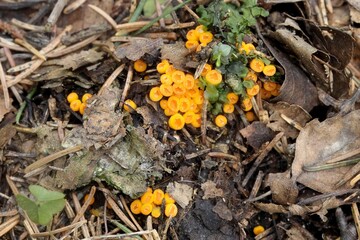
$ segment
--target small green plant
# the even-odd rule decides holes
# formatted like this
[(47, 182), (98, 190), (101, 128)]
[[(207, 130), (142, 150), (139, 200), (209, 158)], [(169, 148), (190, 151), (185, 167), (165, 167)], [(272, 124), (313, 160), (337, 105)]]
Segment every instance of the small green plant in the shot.
[(30, 199), (25, 196), (21, 194), (16, 195), (16, 199), (18, 204), (27, 214), (32, 221), (39, 224), (43, 225), (47, 225), (52, 219), (53, 215), (58, 213), (64, 208), (65, 204), (64, 194), (60, 192), (52, 191), (46, 189), (40, 186), (36, 185), (30, 185), (29, 190), (33, 196), (34, 196), (35, 200)]

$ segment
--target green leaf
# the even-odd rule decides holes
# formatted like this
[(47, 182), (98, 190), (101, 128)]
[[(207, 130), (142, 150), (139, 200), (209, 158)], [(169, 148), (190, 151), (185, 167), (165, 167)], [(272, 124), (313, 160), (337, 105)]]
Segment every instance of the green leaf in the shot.
[(214, 115), (217, 115), (221, 113), (222, 113), (222, 104), (218, 102), (212, 105), (211, 113)]
[(38, 223), (38, 207), (36, 203), (30, 199), (21, 194), (17, 194), (16, 196), (16, 200), (19, 206), (26, 212), (28, 216), (33, 222)]
[(219, 93), (217, 89), (214, 85), (209, 85), (211, 84), (207, 85), (206, 89), (204, 93), (204, 97), (211, 103), (213, 103), (217, 101), (219, 97)]
[(245, 90), (240, 79), (233, 75), (228, 75), (230, 76), (226, 78), (225, 81), (231, 88), (232, 90), (235, 94), (245, 96), (246, 94)]
[(55, 200), (62, 199), (66, 196), (63, 193), (54, 191), (47, 190), (47, 189), (42, 187), (38, 185), (30, 185), (29, 187), (29, 191), (34, 195), (37, 200), (41, 202), (50, 201)]
[(65, 200), (63, 199), (58, 199), (56, 200), (48, 201), (48, 202), (41, 204), (39, 208), (38, 209), (38, 214), (39, 224), (46, 225), (52, 220), (54, 214), (58, 213), (59, 212), (64, 208), (65, 204)]
[(243, 81), (243, 86), (248, 89), (252, 88), (255, 84), (254, 81), (250, 80), (247, 80)]

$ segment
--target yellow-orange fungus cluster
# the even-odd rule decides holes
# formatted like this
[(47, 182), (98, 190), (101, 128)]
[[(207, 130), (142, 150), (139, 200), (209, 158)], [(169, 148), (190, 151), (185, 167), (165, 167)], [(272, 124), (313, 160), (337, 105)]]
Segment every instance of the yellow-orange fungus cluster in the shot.
[(161, 215), (161, 205), (164, 204), (165, 208), (164, 214), (168, 217), (172, 216), (174, 218), (177, 214), (178, 210), (174, 200), (168, 193), (164, 193), (161, 189), (156, 189), (153, 191), (150, 187), (140, 198), (133, 201), (130, 205), (130, 209), (133, 214), (137, 214), (150, 215), (155, 218), (159, 218)]
[(185, 47), (190, 50), (193, 51), (199, 52), (203, 46), (204, 47), (207, 46), (213, 39), (213, 35), (211, 32), (207, 31), (203, 25), (199, 25), (194, 29), (189, 30), (186, 35), (187, 40), (185, 44)]
[(92, 95), (88, 93), (85, 93), (80, 100), (78, 94), (75, 92), (71, 92), (67, 97), (67, 101), (69, 102), (70, 106), (70, 108), (75, 112), (79, 112), (82, 116), (84, 113), (84, 111), (86, 107), (86, 102), (90, 97), (91, 99)]
[(161, 74), (160, 79), (161, 85), (152, 88), (149, 93), (149, 99), (155, 102), (159, 102), (160, 106), (163, 110), (165, 115), (169, 117), (169, 122), (168, 120), (169, 127), (175, 130), (180, 130), (187, 124), (189, 124), (196, 128), (200, 127), (201, 123), (201, 117), (200, 113), (204, 99), (204, 92), (199, 88), (198, 79), (194, 79), (194, 75), (186, 73), (175, 68), (166, 60), (162, 60), (157, 66), (157, 71)]
[[(254, 85), (246, 89), (246, 97), (243, 98), (241, 104), (242, 108), (245, 112), (245, 115), (248, 121), (251, 122), (255, 120), (256, 118), (255, 114), (251, 111), (253, 106), (250, 99), (260, 93), (261, 99), (267, 100), (280, 94), (280, 89), (281, 85), (269, 79), (274, 76), (276, 72), (276, 68), (275, 65), (271, 64), (266, 65), (264, 61), (260, 58), (252, 58), (249, 62), (248, 71), (247, 75), (244, 77), (244, 81), (253, 81)], [(253, 44), (249, 43), (242, 42), (238, 52), (248, 55), (252, 53), (257, 50)], [(261, 89), (258, 82), (261, 78)]]

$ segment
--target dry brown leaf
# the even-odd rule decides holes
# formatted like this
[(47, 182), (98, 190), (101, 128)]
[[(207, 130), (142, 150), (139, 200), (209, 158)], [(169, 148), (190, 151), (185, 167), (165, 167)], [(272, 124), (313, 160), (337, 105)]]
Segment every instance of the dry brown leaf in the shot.
[(150, 125), (159, 126), (163, 126), (164, 121), (166, 121), (166, 119), (162, 119), (161, 115), (157, 112), (150, 108), (150, 107), (146, 105), (144, 106), (138, 107), (135, 111), (143, 117), (144, 125)]
[[(340, 181), (351, 166), (340, 167), (338, 168), (320, 171), (309, 172), (302, 170), (304, 166), (311, 166), (324, 164), (330, 159), (341, 155), (353, 150), (360, 148), (360, 130), (359, 126), (360, 118), (360, 110), (356, 110), (344, 116), (337, 116), (320, 122), (316, 119), (307, 124), (304, 129), (300, 132), (296, 142), (296, 146), (295, 157), (292, 166), (292, 179), (312, 189), (322, 193), (325, 193), (334, 191), (336, 183)], [(348, 183), (340, 188), (348, 188), (351, 186)]]
[(158, 49), (160, 49), (163, 45), (163, 39), (159, 38), (157, 39), (135, 39), (130, 42), (123, 44), (116, 48), (115, 55), (120, 59), (126, 58), (130, 60), (135, 61), (147, 54), (154, 56), (158, 55), (157, 54)]
[(219, 197), (223, 197), (224, 193), (222, 189), (216, 187), (216, 184), (212, 181), (209, 180), (202, 184), (201, 183), (201, 188), (204, 192), (204, 194), (203, 199), (207, 199)]
[(272, 214), (275, 213), (281, 213), (288, 214), (289, 212), (285, 206), (284, 208), (284, 206), (272, 203), (256, 203), (258, 202), (254, 203), (254, 206), (262, 211)]
[(292, 204), (296, 202), (299, 191), (295, 183), (290, 178), (290, 173), (288, 170), (287, 172), (281, 173), (270, 173), (266, 181), (266, 185), (269, 185), (272, 193), (272, 198), (274, 202), (279, 204), (286, 205)]
[(212, 211), (218, 214), (219, 217), (227, 221), (231, 221), (233, 219), (231, 210), (229, 209), (223, 201), (224, 200), (219, 200), (213, 208)]
[(268, 104), (264, 107), (269, 110), (270, 114), (269, 120), (271, 121), (266, 125), (275, 132), (284, 132), (285, 136), (295, 139), (299, 134), (299, 130), (292, 126), (284, 120), (281, 116), (281, 113), (298, 123), (303, 127), (311, 118), (310, 114), (298, 105), (292, 105), (288, 103), (284, 102), (278, 102), (274, 104)]
[(254, 122), (248, 126), (240, 130), (241, 135), (245, 138), (247, 139), (247, 144), (248, 144), (255, 149), (259, 149), (262, 145), (268, 141), (272, 140), (275, 136), (275, 132), (274, 132), (263, 123), (258, 121)]
[(180, 207), (184, 208), (189, 204), (192, 199), (193, 195), (193, 188), (189, 186), (186, 184), (179, 183), (177, 182), (172, 182), (174, 183), (169, 183), (166, 189), (167, 194), (168, 193), (173, 197), (177, 204), (179, 204)]
[(81, 67), (85, 66), (89, 64), (95, 63), (102, 59), (105, 54), (104, 52), (99, 52), (94, 49), (89, 49), (91, 50), (81, 51), (82, 52), (66, 55), (65, 57), (51, 61), (54, 63), (52, 64), (61, 65), (66, 69), (70, 69), (75, 70)]
[(189, 60), (185, 57), (189, 54), (189, 50), (184, 47), (185, 46), (184, 42), (180, 41), (175, 42), (177, 43), (171, 44), (165, 44), (161, 49), (161, 53), (162, 59), (167, 59), (173, 64), (175, 68), (182, 70), (184, 70), (187, 62)]

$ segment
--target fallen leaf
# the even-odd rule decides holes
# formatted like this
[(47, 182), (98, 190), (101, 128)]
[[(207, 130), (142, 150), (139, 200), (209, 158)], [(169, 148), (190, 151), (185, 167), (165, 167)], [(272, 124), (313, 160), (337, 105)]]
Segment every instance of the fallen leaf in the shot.
[(175, 68), (182, 70), (184, 70), (188, 60), (186, 57), (189, 53), (189, 50), (184, 47), (185, 46), (184, 42), (180, 41), (175, 42), (177, 43), (171, 44), (167, 44), (163, 45), (161, 49), (161, 53), (162, 59), (167, 59), (173, 64)]
[(285, 137), (289, 137), (294, 139), (298, 136), (299, 132), (296, 128), (285, 121), (280, 115), (283, 114), (298, 123), (303, 127), (304, 127), (307, 122), (312, 118), (310, 114), (305, 110), (301, 107), (297, 105), (292, 105), (288, 103), (284, 102), (278, 102), (274, 104), (269, 103), (269, 104), (265, 103), (264, 106), (265, 109), (269, 110), (270, 117), (269, 118), (270, 122), (266, 125), (271, 129), (276, 132), (284, 132)]
[(166, 119), (163, 119), (161, 114), (159, 114), (148, 106), (147, 105), (139, 107), (135, 111), (143, 117), (144, 125), (163, 126), (164, 121), (166, 121)]
[(255, 121), (248, 126), (240, 130), (241, 135), (247, 140), (247, 144), (248, 144), (255, 149), (259, 149), (262, 145), (268, 141), (272, 140), (275, 136), (275, 132), (274, 132), (263, 123), (258, 121)]
[(257, 203), (253, 203), (254, 206), (260, 210), (271, 214), (276, 213), (281, 213), (288, 214), (289, 212), (285, 206), (284, 208), (284, 206), (272, 203), (261, 203), (255, 202)]
[(173, 183), (169, 183), (166, 189), (166, 192), (170, 194), (174, 199), (179, 206), (183, 208), (184, 208), (189, 204), (192, 199), (193, 195), (193, 188), (186, 184), (182, 184), (177, 182), (171, 182)]
[[(356, 110), (344, 116), (339, 115), (321, 122), (316, 119), (308, 123), (300, 133), (297, 139), (296, 144), (295, 158), (292, 164), (292, 179), (312, 189), (322, 193), (332, 192), (336, 189), (335, 185), (342, 179), (344, 175), (352, 166), (347, 166), (321, 171), (314, 171), (312, 172), (303, 170), (304, 166), (311, 167), (311, 166), (324, 164), (330, 159), (336, 157), (353, 150), (360, 148), (360, 130), (359, 126), (360, 116), (360, 110)], [(349, 182), (340, 188), (350, 188)]]
[(201, 188), (204, 192), (204, 196), (201, 198), (206, 199), (207, 199), (219, 197), (223, 197), (223, 193), (224, 194), (222, 189), (216, 187), (216, 184), (212, 181), (209, 180), (204, 183), (201, 184)]
[(86, 132), (86, 138), (92, 141), (94, 145), (97, 149), (105, 144), (111, 146), (112, 142), (126, 135), (123, 120), (122, 121), (123, 116), (120, 114), (115, 112), (115, 108), (117, 107), (118, 103), (118, 99), (120, 99), (120, 89), (114, 87), (105, 90), (105, 91), (101, 96), (95, 95), (87, 101), (87, 106), (85, 110), (83, 119), (84, 119), (83, 125)]
[(212, 209), (213, 212), (217, 213), (219, 217), (227, 221), (231, 221), (233, 219), (231, 210), (230, 210), (222, 200), (218, 200), (216, 204)]
[(279, 204), (286, 205), (292, 204), (296, 202), (299, 191), (295, 183), (290, 178), (290, 173), (288, 170), (287, 172), (281, 173), (269, 173), (269, 174), (266, 180), (266, 185), (270, 186), (270, 187), (272, 194), (272, 198), (274, 202)]
[(135, 61), (147, 54), (154, 56), (158, 55), (157, 54), (158, 49), (160, 49), (163, 45), (163, 39), (159, 38), (157, 39), (135, 39), (130, 42), (121, 45), (117, 47), (115, 51), (115, 55), (120, 59), (126, 58), (130, 60)]
[(90, 64), (95, 63), (102, 59), (105, 54), (104, 52), (99, 52), (94, 49), (89, 49), (91, 50), (82, 51), (78, 53), (69, 54), (62, 58), (54, 60), (53, 59), (51, 63), (55, 65), (61, 65), (66, 69), (70, 69), (75, 70), (79, 68)]

